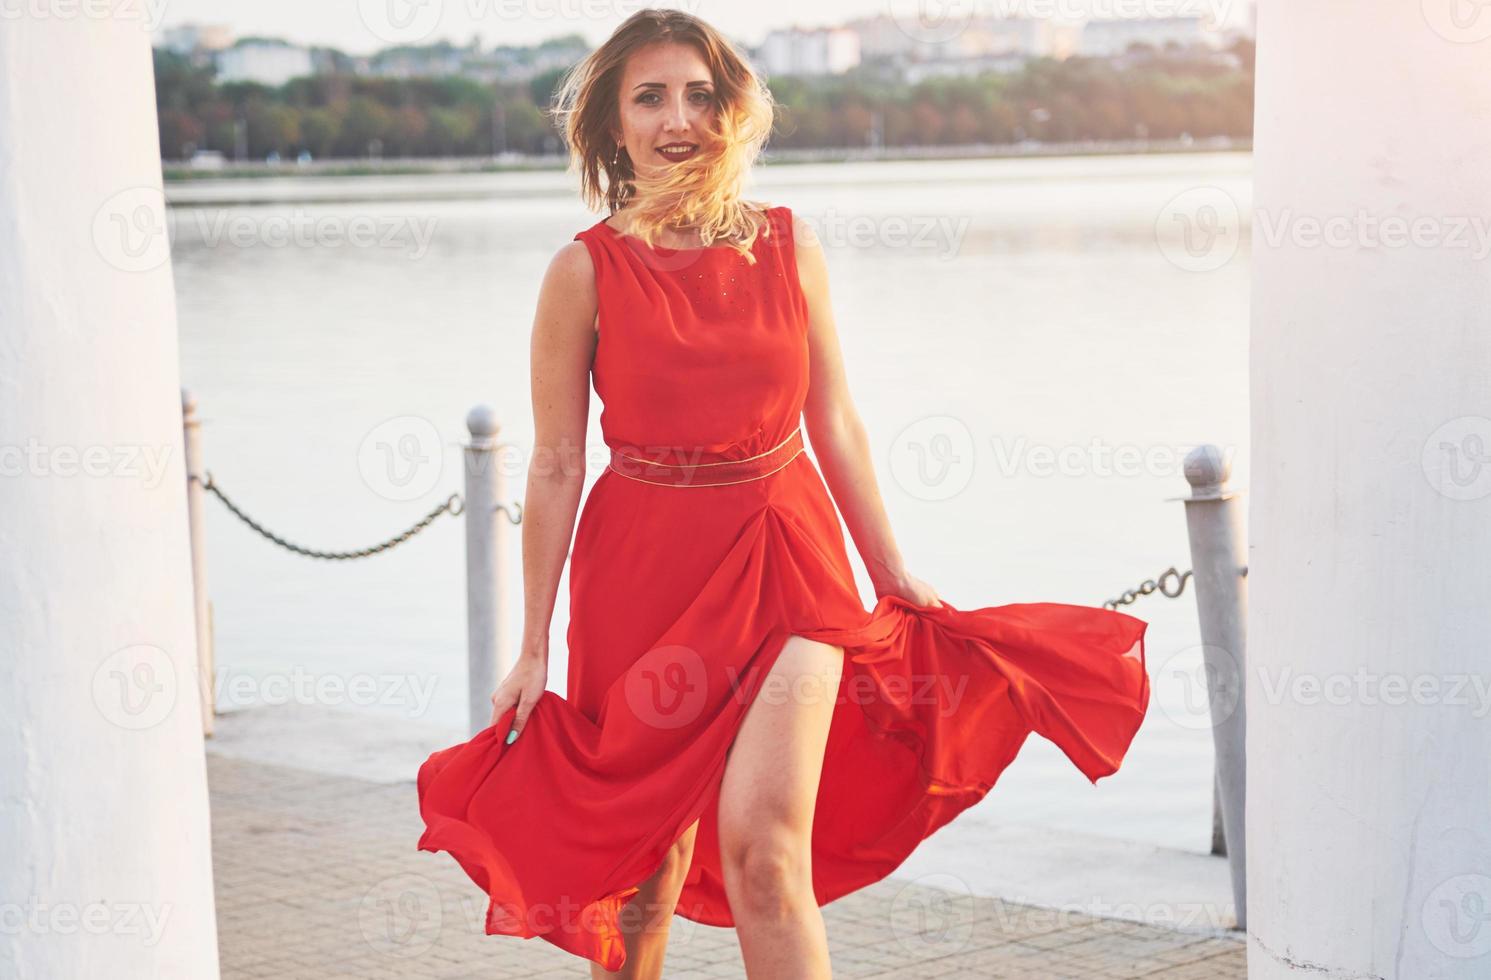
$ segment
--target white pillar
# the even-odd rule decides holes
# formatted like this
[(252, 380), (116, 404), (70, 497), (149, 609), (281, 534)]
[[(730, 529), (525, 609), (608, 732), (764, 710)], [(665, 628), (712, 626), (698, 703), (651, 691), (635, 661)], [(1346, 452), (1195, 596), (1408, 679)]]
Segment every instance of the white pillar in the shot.
[(43, 4), (15, 6), (0, 19), (0, 527), (0, 933), (0, 963), (20, 977), (215, 978), (219, 975), (201, 712), (199, 708), (173, 284), (165, 235), (149, 34), (141, 18), (148, 6)]
[(1247, 768), (1249, 976), (1466, 980), (1491, 976), (1491, 724), (1483, 701), (1491, 648), (1491, 257), (1491, 6), (1480, 0), (1416, 0), (1344, 4), (1305, 0), (1265, 0), (1259, 18), (1253, 250)]

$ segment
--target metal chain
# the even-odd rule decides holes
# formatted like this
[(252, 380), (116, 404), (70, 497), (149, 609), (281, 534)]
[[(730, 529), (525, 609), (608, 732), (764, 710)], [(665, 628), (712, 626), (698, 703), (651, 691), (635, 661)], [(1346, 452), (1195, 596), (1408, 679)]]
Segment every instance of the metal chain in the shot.
[[(1176, 598), (1183, 594), (1187, 581), (1192, 575), (1192, 571), (1188, 570), (1182, 573), (1172, 566), (1162, 573), (1158, 578), (1145, 581), (1135, 590), (1125, 590), (1120, 598), (1107, 600), (1103, 604), (1103, 608), (1116, 610), (1118, 606), (1132, 604), (1139, 596), (1146, 596), (1158, 591), (1169, 598)], [(1167, 587), (1165, 583), (1173, 579), (1175, 583), (1173, 589)]]
[(201, 482), (203, 489), (214, 494), (238, 517), (251, 528), (272, 542), (295, 553), (315, 558), (342, 560), (367, 557), (379, 553), (407, 540), (427, 527), (442, 513), (449, 513), (453, 516), (459, 515), (464, 510), (464, 503), (459, 494), (454, 493), (417, 523), (401, 534), (369, 548), (345, 552), (325, 552), (304, 548), (286, 541), (267, 530), (248, 516), (219, 489), (208, 470), (205, 481), (201, 481), (195, 474), (189, 478)]
[[(1157, 591), (1169, 598), (1176, 598), (1183, 594), (1188, 580), (1192, 575), (1192, 569), (1181, 574), (1173, 565), (1160, 575), (1157, 581), (1153, 579), (1145, 581), (1137, 590), (1126, 590), (1119, 599), (1111, 599), (1103, 602), (1103, 608), (1115, 609), (1119, 606), (1133, 603), (1138, 597), (1148, 595)], [(1249, 572), (1246, 565), (1238, 571), (1245, 578)], [(1173, 588), (1167, 588), (1165, 582), (1171, 579), (1175, 581)]]

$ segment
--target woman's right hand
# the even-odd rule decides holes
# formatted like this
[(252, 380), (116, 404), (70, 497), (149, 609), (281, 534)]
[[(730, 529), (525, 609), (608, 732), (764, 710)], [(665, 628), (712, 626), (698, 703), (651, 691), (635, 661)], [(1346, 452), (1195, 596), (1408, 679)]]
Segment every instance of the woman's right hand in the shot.
[(545, 690), (547, 677), (547, 659), (525, 654), (519, 657), (518, 661), (491, 696), (493, 708), (489, 726), (496, 724), (500, 716), (516, 704), (517, 708), (510, 731), (505, 735), (508, 745), (520, 734), (533, 707)]

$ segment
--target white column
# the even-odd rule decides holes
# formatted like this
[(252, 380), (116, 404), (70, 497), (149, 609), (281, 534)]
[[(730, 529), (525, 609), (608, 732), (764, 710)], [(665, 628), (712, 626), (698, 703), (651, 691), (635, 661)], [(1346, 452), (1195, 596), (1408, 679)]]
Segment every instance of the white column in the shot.
[(21, 977), (212, 978), (219, 976), (202, 726), (197, 680), (174, 296), (163, 212), (149, 32), (143, 18), (154, 5), (23, 4), (0, 15), (0, 569), (0, 965)]
[(1253, 251), (1247, 771), (1249, 976), (1467, 980), (1491, 976), (1491, 724), (1484, 691), (1491, 667), (1491, 256), (1491, 5), (1479, 0), (1331, 3), (1314, 0), (1265, 0), (1259, 19)]

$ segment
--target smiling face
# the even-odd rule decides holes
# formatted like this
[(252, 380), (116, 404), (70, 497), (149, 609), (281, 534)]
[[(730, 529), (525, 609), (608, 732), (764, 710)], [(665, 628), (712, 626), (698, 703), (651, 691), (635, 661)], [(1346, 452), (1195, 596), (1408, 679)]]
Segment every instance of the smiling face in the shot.
[(619, 138), (635, 168), (662, 168), (693, 156), (708, 137), (709, 125), (717, 110), (714, 84), (708, 65), (691, 45), (666, 42), (642, 47), (629, 58), (622, 75), (618, 108), (621, 127)]

